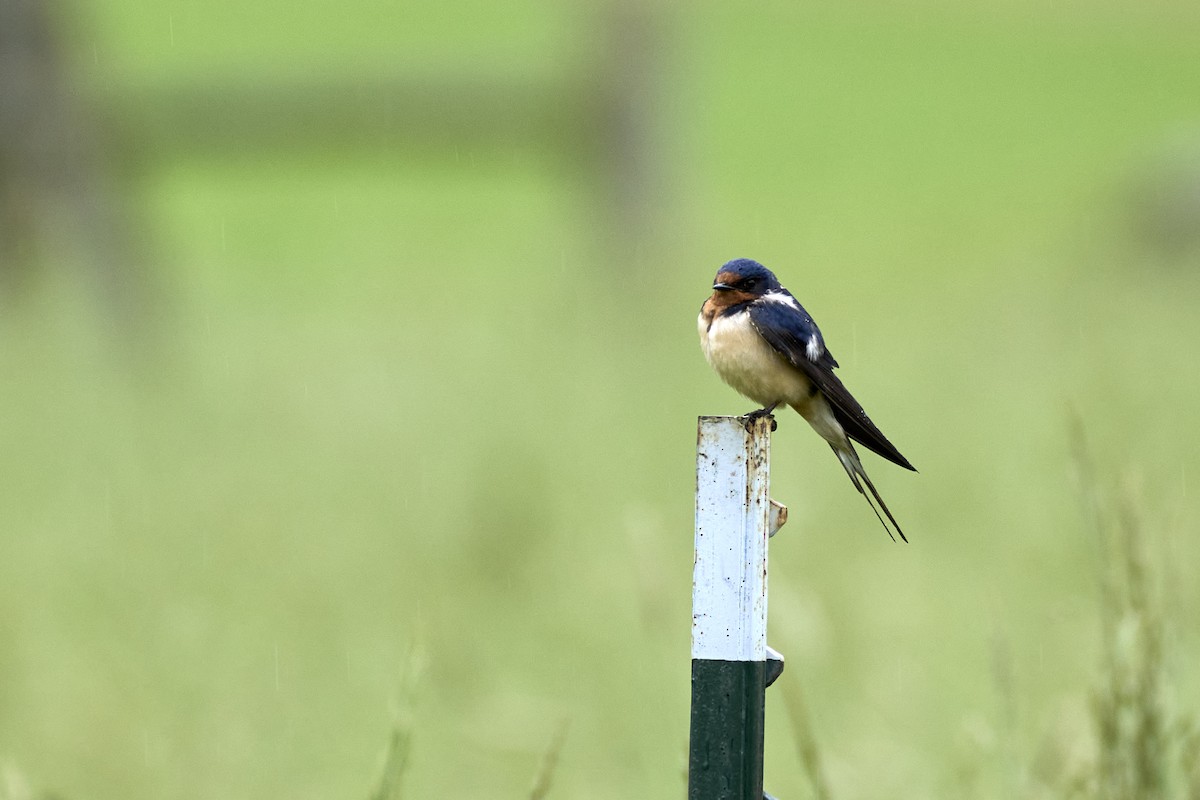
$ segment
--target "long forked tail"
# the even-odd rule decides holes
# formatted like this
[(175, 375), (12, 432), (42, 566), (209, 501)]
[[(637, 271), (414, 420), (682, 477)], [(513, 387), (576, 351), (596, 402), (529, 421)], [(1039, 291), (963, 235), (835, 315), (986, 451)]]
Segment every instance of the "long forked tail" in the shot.
[[(855, 487), (866, 499), (875, 514), (894, 542), (896, 537), (892, 532), (892, 527), (904, 542), (908, 541), (903, 532), (880, 495), (867, 475), (852, 444), (847, 440), (844, 450), (831, 443), (831, 448), (843, 466)], [(884, 514), (891, 523), (891, 529), (883, 519)], [(863, 488), (864, 483), (869, 491), (869, 495)], [(883, 515), (879, 514), (882, 508)]]

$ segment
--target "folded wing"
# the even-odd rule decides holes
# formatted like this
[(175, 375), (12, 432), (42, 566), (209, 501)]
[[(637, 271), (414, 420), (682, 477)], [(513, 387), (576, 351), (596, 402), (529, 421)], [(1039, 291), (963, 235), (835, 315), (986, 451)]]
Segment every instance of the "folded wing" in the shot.
[(749, 307), (751, 321), (757, 331), (769, 345), (805, 374), (817, 389), (825, 396), (837, 420), (850, 438), (883, 457), (904, 468), (915, 471), (915, 467), (906, 459), (875, 425), (832, 370), (839, 365), (825, 347), (819, 330), (809, 314), (789, 295), (790, 302), (754, 302)]

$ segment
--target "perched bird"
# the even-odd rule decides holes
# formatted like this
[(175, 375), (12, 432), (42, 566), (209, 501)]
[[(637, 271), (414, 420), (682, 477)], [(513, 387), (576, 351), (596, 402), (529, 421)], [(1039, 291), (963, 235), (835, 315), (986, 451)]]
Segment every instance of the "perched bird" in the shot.
[(917, 471), (874, 424), (832, 370), (838, 366), (813, 319), (769, 269), (750, 259), (735, 259), (722, 266), (716, 276), (712, 295), (704, 302), (697, 322), (705, 358), (727, 384), (764, 407), (750, 413), (751, 419), (770, 414), (781, 403), (794, 408), (832, 448), (856, 489), (862, 494), (894, 541), (895, 537), (879, 512), (880, 507), (903, 541), (907, 540), (895, 519), (866, 474), (851, 439), (905, 469)]

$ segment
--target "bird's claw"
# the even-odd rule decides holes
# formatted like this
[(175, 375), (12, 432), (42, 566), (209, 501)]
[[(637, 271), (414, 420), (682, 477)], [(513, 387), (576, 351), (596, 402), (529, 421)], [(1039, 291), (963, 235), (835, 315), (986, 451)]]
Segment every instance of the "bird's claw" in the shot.
[(770, 429), (773, 433), (777, 428), (777, 423), (772, 414), (774, 406), (762, 408), (750, 412), (744, 416), (744, 427), (749, 432), (756, 421), (764, 416), (770, 418)]

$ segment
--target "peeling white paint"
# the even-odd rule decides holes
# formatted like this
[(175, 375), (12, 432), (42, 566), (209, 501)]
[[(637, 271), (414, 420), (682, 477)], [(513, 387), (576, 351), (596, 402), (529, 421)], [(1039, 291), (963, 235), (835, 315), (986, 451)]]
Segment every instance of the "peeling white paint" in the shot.
[(772, 513), (769, 492), (770, 417), (759, 418), (746, 430), (743, 417), (700, 417), (698, 429), (695, 550), (693, 594), (692, 659), (763, 662), (767, 657), (766, 633), (767, 611), (767, 544), (773, 515), (776, 522), (787, 514)]

